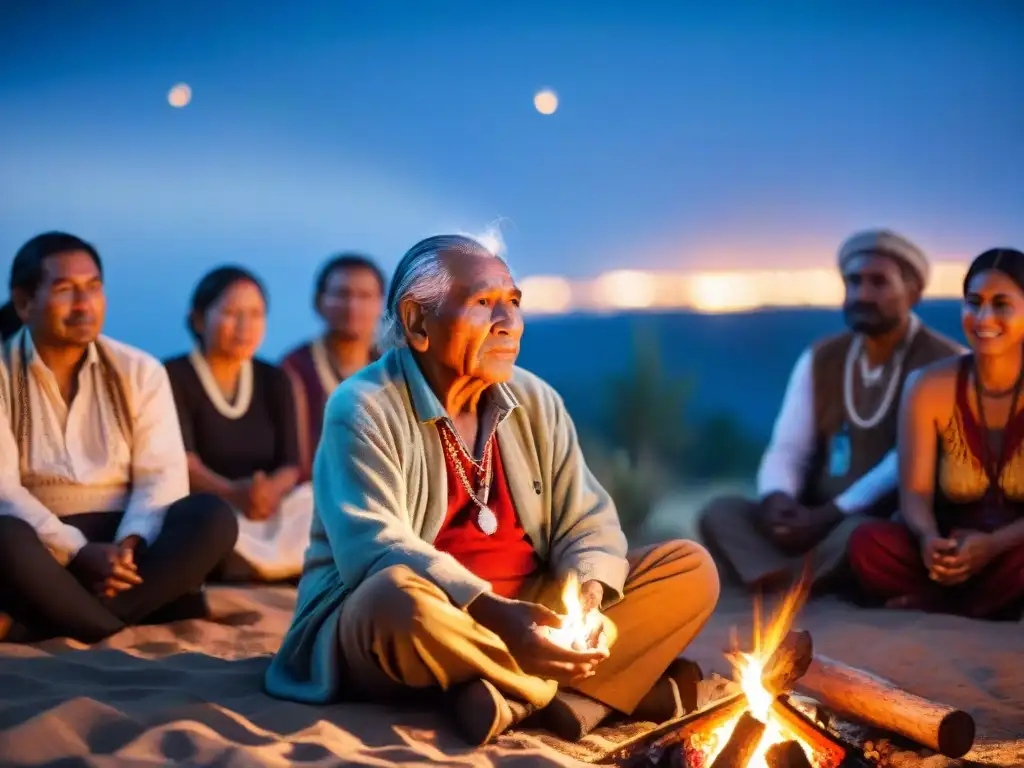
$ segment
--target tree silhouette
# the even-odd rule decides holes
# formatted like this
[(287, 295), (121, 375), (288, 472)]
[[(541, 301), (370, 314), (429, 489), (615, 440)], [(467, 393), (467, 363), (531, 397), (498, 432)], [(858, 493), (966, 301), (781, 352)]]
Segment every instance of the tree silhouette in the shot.
[(652, 328), (637, 324), (633, 328), (632, 361), (626, 372), (612, 377), (610, 384), (610, 431), (614, 443), (626, 450), (630, 465), (637, 466), (649, 461), (673, 463), (688, 446), (684, 420), (685, 406), (691, 390), (690, 381), (684, 378), (671, 378), (664, 370), (659, 340)]
[(621, 524), (628, 537), (633, 537), (643, 528), (657, 500), (671, 483), (669, 468), (680, 458), (686, 446), (684, 408), (690, 389), (687, 380), (670, 378), (664, 371), (658, 337), (651, 328), (638, 324), (633, 327), (632, 359), (625, 372), (611, 377), (608, 386), (605, 433), (610, 437), (610, 446), (591, 441), (587, 451), (596, 475), (615, 501)]
[(631, 360), (627, 370), (609, 379), (603, 441), (591, 434), (584, 437), (584, 450), (595, 475), (615, 501), (621, 524), (628, 537), (633, 538), (642, 530), (660, 497), (686, 478), (705, 480), (749, 474), (756, 465), (759, 447), (745, 435), (740, 424), (729, 414), (717, 414), (694, 426), (686, 421), (687, 404), (692, 390), (692, 378), (669, 375), (665, 370), (658, 336), (651, 327), (638, 323), (633, 326)]

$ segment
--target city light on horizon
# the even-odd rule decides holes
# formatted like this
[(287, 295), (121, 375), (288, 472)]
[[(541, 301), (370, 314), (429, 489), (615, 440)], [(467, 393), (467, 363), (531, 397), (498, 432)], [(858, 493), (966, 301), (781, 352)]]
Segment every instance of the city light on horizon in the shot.
[[(736, 313), (771, 308), (830, 308), (841, 306), (844, 293), (842, 278), (835, 269), (811, 268), (783, 270), (706, 270), (687, 272), (616, 270), (604, 273), (592, 279), (575, 280), (549, 275), (528, 277), (522, 280), (523, 309), (526, 314), (548, 315), (572, 312), (601, 312), (631, 310), (682, 310), (712, 314)], [(961, 298), (966, 262), (934, 262), (925, 297), (935, 299)]]

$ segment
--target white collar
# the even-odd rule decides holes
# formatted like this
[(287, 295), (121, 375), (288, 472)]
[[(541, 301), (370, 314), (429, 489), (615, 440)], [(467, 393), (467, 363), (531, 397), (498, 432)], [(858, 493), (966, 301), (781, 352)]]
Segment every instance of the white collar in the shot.
[(341, 382), (330, 359), (330, 354), (324, 342), (322, 337), (318, 337), (311, 344), (311, 355), (315, 372), (325, 394), (330, 395)]

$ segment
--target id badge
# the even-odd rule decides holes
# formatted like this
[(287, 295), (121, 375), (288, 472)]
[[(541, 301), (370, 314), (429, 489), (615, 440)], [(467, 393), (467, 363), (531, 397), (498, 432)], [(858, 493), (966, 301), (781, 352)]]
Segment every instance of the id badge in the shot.
[(829, 469), (831, 477), (843, 477), (849, 472), (851, 460), (851, 451), (850, 438), (848, 429), (845, 425), (837, 434), (832, 437), (830, 447)]

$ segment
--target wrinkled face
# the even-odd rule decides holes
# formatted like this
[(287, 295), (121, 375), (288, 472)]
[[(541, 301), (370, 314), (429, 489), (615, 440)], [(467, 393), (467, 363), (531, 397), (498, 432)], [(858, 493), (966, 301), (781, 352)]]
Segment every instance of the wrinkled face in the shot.
[(19, 316), (31, 332), (35, 344), (39, 346), (86, 347), (100, 335), (105, 320), (106, 302), (102, 275), (91, 255), (85, 251), (71, 251), (44, 258), (42, 280), (34, 295), (30, 296), (21, 291), (15, 290), (13, 297)]
[[(488, 253), (452, 251), (442, 255), (442, 259), (452, 278), (449, 292), (438, 312), (424, 318), (426, 345), (422, 352), (458, 377), (469, 377), (493, 384), (506, 381), (511, 377), (518, 354), (524, 325), (520, 307), (521, 294), (505, 264), (499, 259)], [(414, 346), (421, 345), (423, 340), (413, 339)]]
[(202, 337), (204, 348), (208, 354), (240, 360), (253, 359), (265, 336), (267, 309), (265, 299), (257, 286), (249, 280), (241, 280), (232, 284), (206, 312), (202, 317), (195, 318), (197, 330)]
[(362, 267), (347, 267), (334, 270), (327, 279), (324, 290), (317, 302), (317, 310), (331, 332), (346, 340), (373, 339), (383, 310), (383, 296), (380, 283), (372, 271)]
[(1024, 293), (1016, 283), (1000, 271), (988, 270), (974, 275), (968, 284), (962, 311), (962, 324), (965, 336), (972, 349), (980, 355), (999, 355), (1012, 348), (1021, 346), (1024, 341)]
[(845, 289), (844, 316), (847, 324), (852, 330), (869, 336), (882, 335), (900, 326), (907, 318), (917, 299), (917, 288), (905, 279), (898, 263), (888, 256), (865, 253), (849, 259), (844, 266), (843, 275)]

